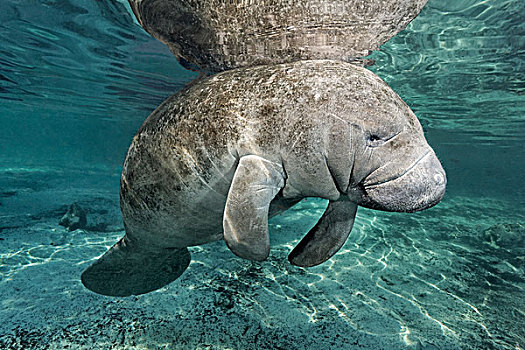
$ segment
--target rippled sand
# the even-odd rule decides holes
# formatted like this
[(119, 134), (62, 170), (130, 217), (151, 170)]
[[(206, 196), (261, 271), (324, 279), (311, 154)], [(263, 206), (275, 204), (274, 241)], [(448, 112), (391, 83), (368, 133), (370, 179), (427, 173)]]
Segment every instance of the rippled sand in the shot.
[[(9, 177), (19, 190), (5, 191), (1, 201), (4, 208), (21, 206), (25, 203), (49, 203), (49, 210), (29, 215), (12, 215), (0, 232), (0, 319), (7, 320), (0, 324), (0, 348), (31, 349), (56, 348), (116, 349), (131, 348), (233, 349), (335, 349), (364, 347), (370, 349), (520, 349), (524, 347), (525, 295), (524, 291), (525, 219), (523, 211), (508, 202), (488, 198), (482, 199), (449, 196), (435, 208), (417, 214), (393, 214), (360, 209), (354, 230), (345, 246), (336, 256), (320, 266), (307, 269), (291, 266), (286, 256), (321, 214), (327, 203), (309, 198), (287, 212), (271, 220), (272, 251), (269, 259), (261, 263), (245, 261), (229, 252), (222, 241), (190, 249), (193, 259), (188, 269), (179, 280), (156, 292), (136, 297), (110, 298), (91, 293), (82, 286), (79, 279), (80, 272), (121, 237), (124, 232), (119, 230), (118, 203), (113, 192), (82, 190), (61, 192), (50, 182), (37, 180), (49, 178), (49, 173), (33, 171), (22, 176), (12, 173)], [(88, 220), (109, 221), (106, 232), (79, 230), (69, 232), (57, 223), (66, 207), (59, 204), (72, 202), (76, 198), (89, 211)], [(66, 179), (57, 173), (51, 176), (58, 184)], [(23, 188), (22, 178), (33, 185), (33, 189)]]
[[(71, 0), (31, 2), (0, 0), (0, 268), (0, 349), (152, 349), (163, 348), (188, 349), (525, 349), (525, 258), (524, 105), (523, 47), (525, 2), (517, 0), (431, 0), (417, 19), (370, 57), (377, 62), (369, 68), (379, 75), (408, 103), (421, 120), (428, 140), (444, 164), (449, 179), (446, 199), (435, 208), (416, 214), (392, 214), (359, 209), (354, 231), (340, 253), (323, 265), (305, 270), (289, 265), (287, 255), (319, 217), (326, 203), (310, 199), (271, 221), (272, 252), (269, 260), (259, 264), (241, 260), (228, 251), (222, 241), (192, 249), (193, 262), (180, 279), (157, 292), (130, 298), (107, 298), (89, 292), (80, 284), (80, 272), (124, 234), (118, 208), (118, 172), (133, 133), (147, 116), (160, 102), (197, 76), (178, 65), (170, 52), (133, 22), (125, 1)], [(96, 229), (67, 232), (57, 221), (74, 201), (89, 210), (88, 218)]]

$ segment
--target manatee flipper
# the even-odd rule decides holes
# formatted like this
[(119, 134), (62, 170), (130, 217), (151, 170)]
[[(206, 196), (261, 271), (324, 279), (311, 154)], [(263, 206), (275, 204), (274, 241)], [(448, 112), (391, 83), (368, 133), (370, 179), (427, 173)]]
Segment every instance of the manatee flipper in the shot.
[(98, 260), (85, 270), (80, 277), (85, 287), (96, 293), (109, 296), (126, 296), (144, 294), (160, 288), (170, 283), (178, 278), (188, 266), (191, 259), (187, 248), (158, 248), (154, 250), (147, 250), (131, 242), (126, 235)]
[(240, 257), (251, 260), (262, 261), (268, 257), (270, 248), (268, 229), (268, 215), (270, 203), (278, 193), (284, 185), (284, 172), (281, 165), (253, 155), (241, 157), (229, 190), (223, 217), (224, 240), (231, 251)]
[(352, 229), (354, 222), (357, 209), (357, 204), (350, 201), (330, 201), (328, 207), (319, 221), (307, 234), (293, 250), (289, 256), (289, 261), (294, 265), (305, 267), (309, 267), (318, 265), (324, 262), (334, 255), (345, 243)]

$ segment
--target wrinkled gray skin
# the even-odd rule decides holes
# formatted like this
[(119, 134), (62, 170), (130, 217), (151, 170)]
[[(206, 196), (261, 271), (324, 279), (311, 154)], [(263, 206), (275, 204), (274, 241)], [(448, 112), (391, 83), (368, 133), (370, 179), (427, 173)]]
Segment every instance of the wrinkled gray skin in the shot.
[(234, 68), (265, 64), (285, 63), (299, 60), (326, 59), (349, 61), (368, 55), (370, 50), (374, 50), (404, 28), (413, 19), (417, 16), (428, 0), (421, 0), (285, 0), (200, 0), (192, 1), (170, 0), (129, 0), (131, 7), (142, 26), (153, 36), (168, 45), (182, 64), (189, 68), (213, 72)]
[(125, 237), (82, 275), (84, 285), (96, 292), (108, 295), (141, 294), (159, 288), (180, 276), (190, 261), (186, 247), (224, 239), (231, 250), (240, 257), (261, 261), (269, 255), (268, 217), (284, 211), (305, 197), (321, 197), (329, 200), (328, 208), (319, 222), (290, 254), (290, 262), (300, 266), (314, 266), (330, 258), (343, 245), (351, 230), (358, 205), (385, 211), (413, 212), (433, 206), (443, 198), (446, 182), (445, 173), (425, 138), (420, 124), (411, 110), (382, 80), (364, 68), (338, 61), (302, 61), (295, 63), (231, 70), (199, 81), (165, 101), (145, 122), (134, 138), (125, 161), (121, 182), (121, 206), (126, 229)]

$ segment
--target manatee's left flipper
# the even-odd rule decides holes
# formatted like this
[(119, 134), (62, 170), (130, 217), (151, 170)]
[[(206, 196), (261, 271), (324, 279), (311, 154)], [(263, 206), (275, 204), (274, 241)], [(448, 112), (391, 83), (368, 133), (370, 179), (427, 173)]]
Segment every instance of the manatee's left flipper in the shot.
[(357, 209), (357, 204), (350, 201), (330, 201), (328, 207), (319, 221), (307, 234), (289, 255), (289, 261), (294, 265), (305, 267), (309, 267), (318, 265), (324, 262), (334, 255), (345, 243), (352, 229), (354, 222)]
[(254, 155), (249, 155), (241, 157), (228, 194), (223, 218), (224, 240), (231, 251), (240, 257), (251, 260), (262, 261), (268, 257), (270, 248), (268, 229), (268, 214), (270, 203), (284, 186), (284, 172), (281, 165)]

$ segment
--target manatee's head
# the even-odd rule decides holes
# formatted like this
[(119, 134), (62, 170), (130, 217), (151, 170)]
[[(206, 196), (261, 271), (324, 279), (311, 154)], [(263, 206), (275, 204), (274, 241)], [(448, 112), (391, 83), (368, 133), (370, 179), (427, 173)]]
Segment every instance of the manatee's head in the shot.
[(425, 139), (422, 127), (412, 111), (387, 85), (381, 82), (372, 95), (368, 96), (363, 106), (360, 117), (354, 120), (351, 135), (354, 160), (347, 191), (349, 198), (364, 207), (386, 211), (405, 212), (419, 211), (434, 206), (444, 197), (446, 183), (446, 174), (434, 152)]

